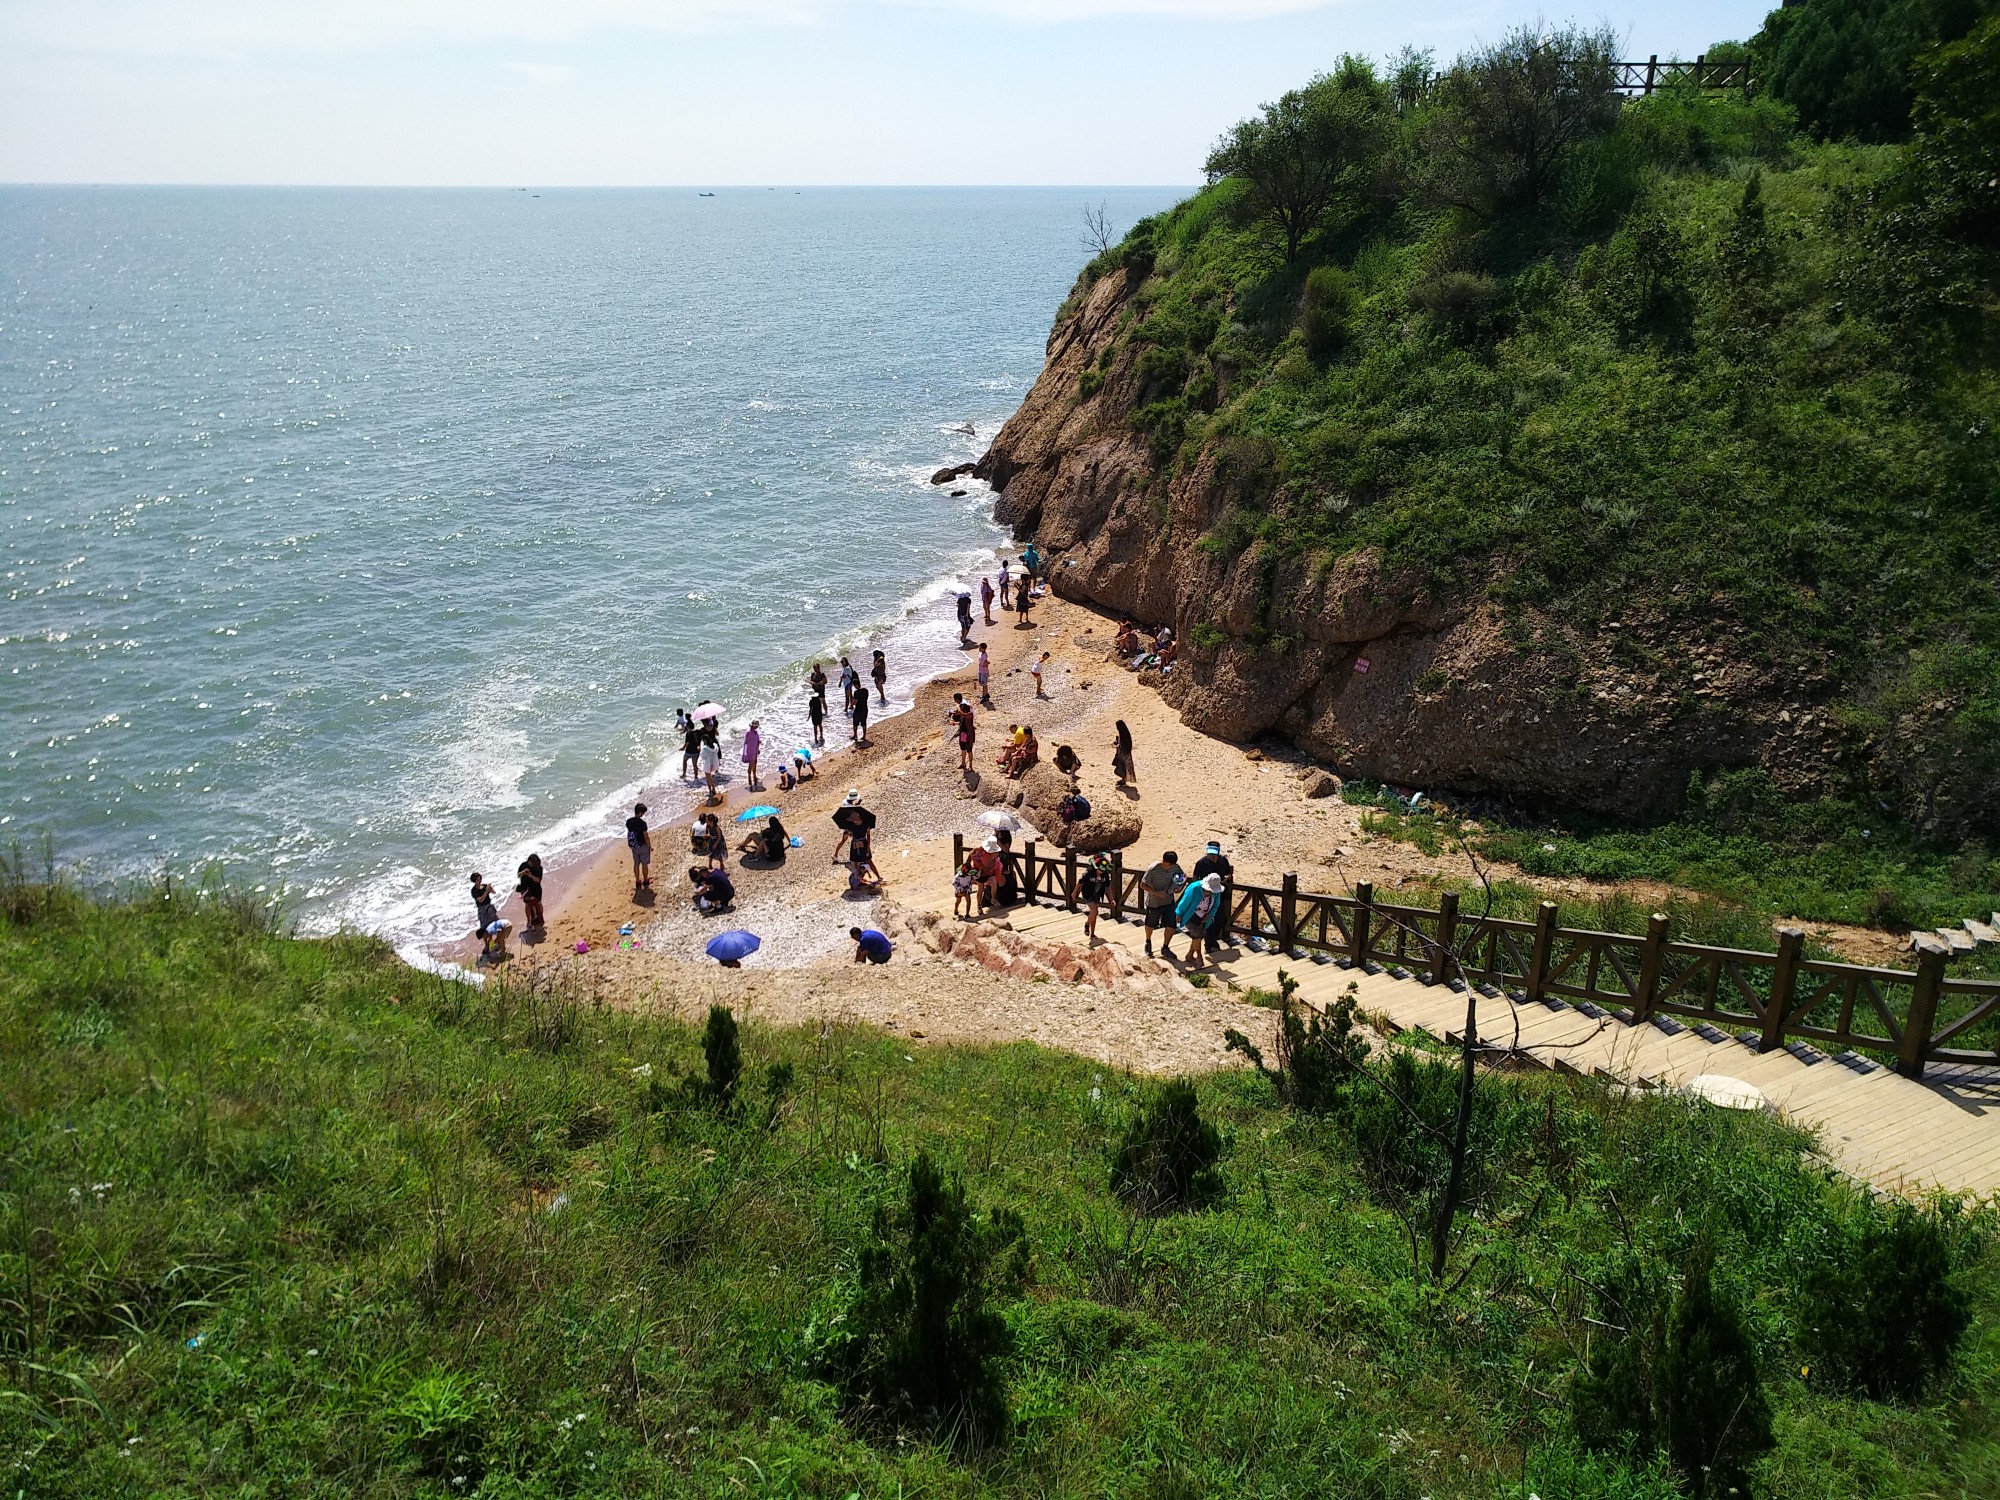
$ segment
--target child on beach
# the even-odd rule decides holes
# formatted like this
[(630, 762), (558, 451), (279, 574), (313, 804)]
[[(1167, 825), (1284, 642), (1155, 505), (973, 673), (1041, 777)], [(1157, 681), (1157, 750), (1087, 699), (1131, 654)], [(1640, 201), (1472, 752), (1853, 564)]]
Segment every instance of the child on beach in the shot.
[[(954, 908), (954, 917), (975, 918), (977, 879), (969, 855), (960, 865), (953, 878), (952, 885), (955, 899)], [(1093, 906), (1091, 919), (1094, 923), (1095, 910)]]
[(1000, 562), (997, 584), (999, 599), (1003, 611), (1011, 611), (1012, 603), (1010, 560), (1003, 557)]
[(871, 671), (871, 677), (875, 684), (880, 704), (887, 705), (886, 688), (887, 667), (885, 653), (880, 649), (873, 651)]
[(990, 660), (986, 644), (982, 641), (979, 646), (976, 668), (976, 675), (979, 688), (981, 705), (989, 708), (993, 705), (990, 696)]
[(641, 801), (635, 805), (633, 815), (626, 820), (627, 841), (633, 864), (635, 892), (653, 889), (650, 874), (651, 846), (648, 826), (645, 819), (647, 805)]
[(1030, 576), (1024, 572), (1018, 583), (1015, 604), (1015, 611), (1021, 619), (1018, 628), (1031, 625), (1030, 614), (1032, 603), (1032, 585)]
[(869, 695), (858, 683), (850, 704), (852, 742), (858, 746), (866, 745), (868, 719), (870, 710)]
[(753, 719), (744, 736), (741, 753), (741, 758), (746, 767), (747, 777), (746, 786), (751, 790), (761, 790), (758, 767), (761, 745), (761, 721)]
[(700, 744), (700, 768), (707, 787), (707, 801), (712, 804), (722, 800), (717, 785), (720, 773), (719, 733), (713, 720), (703, 722)]
[(778, 779), (778, 787), (781, 792), (787, 792), (795, 789), (798, 783), (798, 779), (794, 774), (791, 761), (781, 761)]
[(992, 613), (995, 590), (991, 580), (982, 574), (981, 583), (981, 598), (983, 621), (988, 626), (995, 624)]
[(824, 697), (818, 693), (809, 694), (807, 710), (812, 732), (814, 746), (825, 746), (824, 728), (824, 721), (826, 713), (826, 705)]
[(475, 871), (470, 874), (471, 896), (475, 904), (478, 930), (482, 935), (500, 917), (494, 902), (494, 888), (484, 881), (480, 872)]
[(700, 753), (702, 725), (691, 717), (687, 717), (682, 724), (683, 750), (680, 774), (683, 780), (693, 780)]
[(538, 931), (545, 928), (543, 909), (543, 866), (539, 855), (531, 853), (517, 869), (517, 892), (523, 899), (526, 931)]
[(1030, 671), (1034, 684), (1034, 695), (1038, 700), (1046, 697), (1044, 689), (1044, 669), (1051, 660), (1052, 653), (1045, 650), (1031, 666)]

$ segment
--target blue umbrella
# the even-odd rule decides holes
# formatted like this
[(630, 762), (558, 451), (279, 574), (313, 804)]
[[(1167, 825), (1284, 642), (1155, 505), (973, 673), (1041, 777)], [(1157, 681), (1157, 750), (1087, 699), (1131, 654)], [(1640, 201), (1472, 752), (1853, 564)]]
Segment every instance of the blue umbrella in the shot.
[(757, 805), (745, 809), (737, 815), (735, 822), (747, 822), (759, 818), (777, 815), (780, 811), (777, 807), (770, 805)]
[(761, 939), (748, 931), (738, 929), (722, 932), (708, 942), (705, 950), (708, 955), (722, 962), (735, 962), (758, 950), (761, 945)]

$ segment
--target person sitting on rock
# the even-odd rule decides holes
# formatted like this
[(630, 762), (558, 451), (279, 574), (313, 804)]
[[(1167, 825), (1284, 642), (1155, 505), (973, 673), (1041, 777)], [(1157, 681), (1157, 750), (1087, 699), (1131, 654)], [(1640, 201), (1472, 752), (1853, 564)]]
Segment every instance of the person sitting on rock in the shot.
[(1058, 771), (1067, 776), (1074, 777), (1080, 772), (1082, 764), (1079, 756), (1068, 743), (1058, 745), (1053, 758), (1053, 764)]
[(1039, 761), (1039, 743), (1031, 726), (1024, 726), (1019, 743), (1013, 750), (1012, 758), (1005, 773), (1012, 778), (1020, 778)]

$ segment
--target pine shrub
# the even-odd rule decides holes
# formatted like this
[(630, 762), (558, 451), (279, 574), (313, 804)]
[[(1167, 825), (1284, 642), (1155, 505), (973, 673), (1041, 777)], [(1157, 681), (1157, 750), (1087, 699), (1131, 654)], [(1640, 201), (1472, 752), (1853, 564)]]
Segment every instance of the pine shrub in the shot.
[(1916, 1399), (1950, 1364), (1954, 1350), (1970, 1323), (1969, 1296), (1956, 1275), (1944, 1219), (1899, 1200), (1885, 1206), (1872, 1198), (1865, 1200), (1858, 1224), (1836, 1242), (1835, 1253), (1807, 1280), (1806, 1303), (1809, 1321), (1801, 1341), (1812, 1364), (1836, 1383), (1879, 1399)]
[(1149, 1214), (1203, 1206), (1216, 1196), (1221, 1186), (1218, 1165), (1223, 1145), (1216, 1126), (1202, 1117), (1193, 1083), (1183, 1079), (1169, 1082), (1151, 1097), (1130, 1123), (1112, 1161), (1111, 1186), (1116, 1194), (1139, 1210)]
[(1713, 1283), (1713, 1252), (1705, 1242), (1698, 1246), (1672, 1302), (1642, 1267), (1629, 1267), (1606, 1298), (1606, 1321), (1623, 1327), (1623, 1335), (1600, 1341), (1571, 1387), (1578, 1434), (1592, 1447), (1663, 1452), (1697, 1500), (1749, 1493), (1749, 1466), (1775, 1446), (1770, 1407), (1763, 1392), (1752, 1345), (1739, 1310)]
[(1295, 1001), (1297, 983), (1286, 971), (1279, 970), (1279, 1026), (1276, 1042), (1276, 1068), (1267, 1067), (1261, 1052), (1247, 1037), (1232, 1028), (1225, 1032), (1225, 1047), (1244, 1054), (1272, 1084), (1279, 1100), (1298, 1112), (1323, 1115), (1339, 1113), (1345, 1104), (1349, 1088), (1370, 1055), (1367, 1041), (1356, 1032), (1358, 987), (1353, 983), (1322, 1013)]
[(846, 1393), (865, 1417), (924, 1426), (965, 1447), (982, 1447), (1004, 1436), (1008, 1422), (1003, 1360), (1012, 1347), (1010, 1331), (993, 1302), (1022, 1288), (1028, 1273), (1026, 1234), (1019, 1214), (1002, 1208), (982, 1219), (971, 1210), (962, 1181), (919, 1152), (909, 1170), (901, 1208), (878, 1207), (871, 1241), (861, 1253), (857, 1293), (848, 1315), (846, 1337), (832, 1350), (832, 1363)]
[(712, 1004), (707, 1019), (702, 1044), (707, 1073), (705, 1093), (708, 1101), (719, 1109), (726, 1110), (733, 1106), (742, 1070), (737, 1024), (730, 1009)]

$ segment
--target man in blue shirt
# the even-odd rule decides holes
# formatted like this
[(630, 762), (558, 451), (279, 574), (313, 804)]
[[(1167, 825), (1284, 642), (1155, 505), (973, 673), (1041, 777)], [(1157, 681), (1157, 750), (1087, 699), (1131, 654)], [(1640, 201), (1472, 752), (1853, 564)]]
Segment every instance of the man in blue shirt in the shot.
[(855, 963), (887, 964), (893, 951), (893, 946), (885, 934), (873, 929), (856, 928), (850, 928), (850, 937), (856, 941)]

